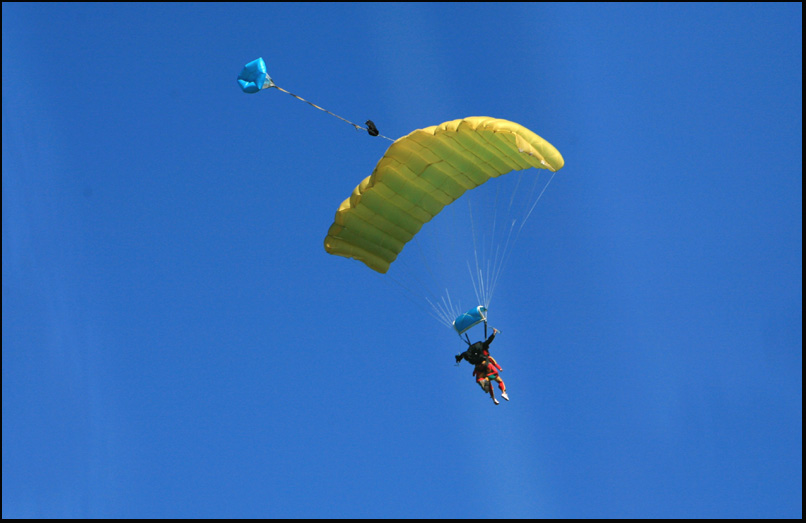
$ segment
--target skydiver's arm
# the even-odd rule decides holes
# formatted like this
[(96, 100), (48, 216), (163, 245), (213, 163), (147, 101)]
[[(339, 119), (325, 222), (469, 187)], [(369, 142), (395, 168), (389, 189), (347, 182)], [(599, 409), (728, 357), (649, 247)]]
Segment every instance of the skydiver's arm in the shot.
[(496, 335), (497, 331), (494, 329), (493, 333), (483, 342), (483, 346), (486, 351), (489, 347), (489, 346), (494, 339)]

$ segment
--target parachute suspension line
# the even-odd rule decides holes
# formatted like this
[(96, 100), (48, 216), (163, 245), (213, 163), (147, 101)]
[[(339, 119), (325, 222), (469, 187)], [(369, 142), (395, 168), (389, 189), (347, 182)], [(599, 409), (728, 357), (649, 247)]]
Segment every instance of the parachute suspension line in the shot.
[[(496, 185), (492, 209), (492, 225), (485, 227), (483, 223), (476, 229), (472, 209), (468, 200), (470, 211), (476, 265), (476, 272), (474, 286), (478, 287), (478, 303), (489, 308), (493, 294), (495, 277), (502, 258), (507, 250), (512, 232), (511, 226), (504, 249), (502, 251), (502, 241), (498, 238), (506, 234), (505, 226), (499, 230), (498, 222), (509, 223), (512, 215), (515, 195), (522, 179), (522, 173), (518, 174), (516, 186), (511, 198), (504, 198), (501, 189), (501, 185)], [(506, 210), (498, 203), (508, 199)], [(500, 221), (498, 213), (503, 214)], [(478, 260), (480, 248), (481, 261)], [(481, 247), (477, 246), (480, 241)]]
[(449, 317), (450, 313), (444, 308), (442, 303), (436, 303), (436, 304), (426, 297), (426, 300), (432, 308), (433, 312), (431, 316), (438, 320), (439, 322), (448, 327), (452, 327), (452, 322)]
[[(408, 300), (414, 302), (440, 323), (450, 328), (453, 326), (453, 321), (460, 313), (458, 305), (453, 304), (449, 293), (446, 288), (447, 302), (444, 295), (438, 297), (432, 291), (433, 285), (430, 285), (419, 276), (419, 271), (411, 270), (406, 272), (404, 279), (410, 282), (419, 292), (411, 287), (406, 285), (392, 273), (387, 273), (386, 278), (390, 279), (407, 292), (406, 296)], [(415, 237), (413, 242), (417, 247), (418, 254), (422, 265), (426, 270), (428, 276), (425, 280), (429, 280), (435, 285), (439, 280), (435, 274), (419, 238)], [(428, 306), (423, 303), (423, 297)]]
[[(486, 261), (486, 266), (478, 269), (479, 277), (482, 281), (479, 286), (483, 289), (483, 295), (479, 303), (489, 309), (494, 290), (494, 281), (510, 244), (514, 222), (513, 218), (513, 208), (516, 196), (523, 177), (523, 171), (517, 174), (517, 182), (512, 192), (505, 212), (503, 212), (504, 223), (510, 223), (509, 231), (507, 235), (503, 250), (501, 242), (498, 238), (500, 234), (505, 234), (504, 226), (500, 232), (497, 225), (498, 221), (500, 186), (496, 186), (496, 190), (493, 208), (493, 219), (490, 234), (490, 251), (489, 256), (482, 252), (482, 259)], [(482, 273), (485, 277), (482, 280)], [(476, 235), (474, 230), (474, 240)]]
[[(505, 215), (508, 220), (509, 226), (506, 241), (501, 249), (501, 244), (497, 242), (497, 247), (492, 269), (490, 272), (490, 286), (491, 290), (490, 295), (490, 300), (495, 289), (499, 276), (503, 272), (504, 261), (507, 257), (507, 253), (513, 249), (516, 242), (511, 242), (514, 226), (517, 222), (516, 217), (521, 217), (525, 214), (525, 209), (512, 211), (515, 206), (515, 201), (520, 187), (525, 175), (525, 171), (520, 171), (517, 176), (517, 181), (515, 186), (511, 193), (507, 210)], [(539, 174), (536, 178), (527, 201), (526, 206), (528, 206), (537, 185)], [(487, 306), (489, 309), (489, 302)]]
[[(439, 316), (438, 320), (448, 327), (452, 327), (454, 318), (456, 318), (460, 313), (459, 308), (453, 304), (447, 287), (445, 290), (445, 294), (436, 304), (426, 297), (426, 301), (430, 304), (435, 313)], [(437, 317), (432, 314), (435, 318)]]
[[(434, 283), (438, 282), (438, 279), (434, 273), (427, 256), (422, 246), (419, 238), (415, 237), (413, 241), (415, 245), (422, 264), (430, 277), (430, 284), (421, 278), (418, 271), (412, 270), (410, 272), (410, 278), (412, 278), (417, 285), (429, 295), (432, 300), (438, 300), (437, 296), (432, 292), (430, 290)], [(428, 301), (428, 296), (425, 297)], [(413, 292), (412, 294), (417, 294)]]
[[(446, 312), (441, 310), (426, 296), (425, 298), (432, 309), (426, 308), (422, 302), (422, 295), (400, 281), (398, 278), (391, 274), (387, 274), (383, 280), (389, 280), (395, 283), (400, 289), (406, 299), (422, 309), (429, 315), (439, 322), (449, 327), (452, 327), (452, 319), (449, 321), (445, 319), (449, 316)], [(420, 283), (421, 289), (425, 287)]]
[(476, 283), (476, 280), (470, 265), (469, 260), (467, 262), (467, 266), (469, 274), (476, 298), (476, 302), (480, 304), (484, 304), (484, 303), (480, 296), (479, 289)]
[(477, 237), (472, 208), (471, 200), (468, 198), (468, 204), (469, 216), (471, 224), (471, 230), (473, 238), (474, 260), (475, 260), (476, 274), (477, 280), (475, 280), (478, 284), (479, 290), (477, 294), (481, 297), (480, 303), (486, 303), (484, 283), (481, 270), (479, 266), (477, 241)]
[(526, 216), (522, 222), (518, 232), (519, 235), (526, 221), (531, 216), (532, 212), (550, 184), (556, 174), (556, 171), (553, 171), (551, 176), (549, 180), (543, 188)]
[[(420, 242), (419, 238), (415, 237), (413, 241), (417, 248), (421, 262), (430, 278), (421, 278), (420, 271), (412, 270), (404, 264), (396, 267), (403, 271), (402, 278), (398, 278), (394, 271), (386, 273), (383, 279), (393, 281), (405, 297), (439, 322), (450, 328), (453, 326), (453, 320), (458, 314), (451, 316), (452, 312), (449, 307), (441, 305), (440, 298), (435, 295), (430, 285), (424, 280), (429, 280), (433, 283), (438, 281)], [(423, 297), (429, 305), (427, 306), (423, 303)]]
[(440, 315), (443, 323), (450, 325), (451, 307), (446, 303), (445, 296), (440, 296), (440, 298), (436, 305), (426, 298), (432, 306)]
[[(487, 284), (491, 291), (493, 290), (492, 285), (492, 276), (494, 272), (500, 251), (500, 245), (496, 245), (495, 252), (494, 256), (491, 256), (487, 261), (487, 276), (488, 282)], [(492, 297), (492, 292), (490, 292), (484, 304), (485, 307), (489, 309), (490, 302)]]
[[(511, 241), (514, 228), (517, 221), (513, 219), (510, 223), (509, 231), (503, 248), (501, 251), (500, 256), (496, 256), (496, 262), (494, 268), (492, 269), (491, 284), (491, 289), (489, 299), (490, 302), (494, 293), (500, 274), (502, 273), (505, 262), (515, 243)], [(489, 301), (487, 306), (489, 309)]]
[[(487, 300), (484, 304), (485, 307), (489, 309), (490, 307), (490, 302), (493, 298), (492, 276), (493, 274), (491, 266), (493, 262), (493, 258), (491, 257), (487, 259), (487, 288), (491, 290), (487, 296)], [(498, 253), (498, 249), (496, 248), (495, 252)]]
[[(487, 276), (487, 288), (492, 290), (492, 280), (500, 251), (500, 243), (498, 239), (497, 217), (499, 206), (499, 196), (501, 192), (500, 184), (496, 186), (496, 192), (493, 210), (493, 222), (491, 230), (491, 243), (490, 241), (491, 255), (487, 259), (487, 266), (486, 270)], [(520, 172), (517, 179), (518, 181), (512, 193), (507, 211), (502, 217), (502, 221), (511, 215), (511, 210), (515, 195), (522, 176), (522, 172)], [(489, 305), (492, 297), (491, 291), (485, 299), (484, 306), (489, 309)], [(495, 250), (494, 255), (492, 252), (494, 246)]]
[[(311, 102), (304, 99), (303, 98), (284, 89), (271, 82), (271, 86), (270, 84), (269, 87), (273, 87), (283, 92), (288, 94), (297, 99), (306, 103), (315, 108), (325, 112), (345, 122), (354, 127), (357, 131), (360, 130), (368, 131), (368, 129), (358, 124), (354, 123)], [(384, 135), (379, 134), (376, 135), (387, 140), (394, 143), (394, 140)]]
[[(548, 187), (556, 174), (556, 171), (552, 171), (552, 175), (539, 194), (532, 205), (527, 214), (523, 219), (512, 243), (512, 247), (516, 244), (523, 228), (526, 222), (531, 215), (537, 204), (542, 197)], [(501, 264), (497, 271), (493, 281), (493, 292), (496, 287), (504, 267), (511, 253), (511, 248), (507, 253), (507, 247), (505, 247)], [(513, 220), (511, 229), (510, 230), (510, 235), (516, 222)]]
[(512, 216), (511, 212), (518, 189), (522, 180), (524, 175), (524, 171), (519, 171), (518, 176), (517, 183), (513, 191), (512, 191), (508, 208), (508, 216)]
[[(436, 283), (439, 281), (432, 268), (429, 262), (428, 257), (423, 249), (419, 239), (415, 236), (413, 240), (417, 248), (419, 254), (422, 260), (422, 262), (431, 278), (432, 283)], [(430, 287), (422, 282), (421, 284), (424, 289), (428, 289)]]
[[(452, 326), (452, 320), (460, 314), (459, 307), (453, 305), (448, 289), (446, 288), (445, 290), (448, 301), (450, 315), (449, 319)], [(443, 301), (444, 303), (444, 298)]]

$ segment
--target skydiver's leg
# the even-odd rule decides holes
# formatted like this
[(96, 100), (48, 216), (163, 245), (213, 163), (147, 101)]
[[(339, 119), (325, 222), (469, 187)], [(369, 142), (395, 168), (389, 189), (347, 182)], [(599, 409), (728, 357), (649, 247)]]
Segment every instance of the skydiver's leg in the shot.
[(484, 380), (487, 382), (488, 391), (492, 399), (495, 404), (498, 404), (498, 402), (496, 398), (495, 399), (494, 389), (490, 380), (489, 377)]
[(497, 381), (500, 390), (503, 398), (508, 401), (509, 400), (505, 384), (498, 374), (492, 374), (488, 376), (488, 379)]
[(498, 382), (502, 397), (506, 400), (509, 401), (509, 399), (508, 395), (506, 391), (506, 387), (504, 381), (499, 377), (501, 376), (496, 376), (496, 379)]

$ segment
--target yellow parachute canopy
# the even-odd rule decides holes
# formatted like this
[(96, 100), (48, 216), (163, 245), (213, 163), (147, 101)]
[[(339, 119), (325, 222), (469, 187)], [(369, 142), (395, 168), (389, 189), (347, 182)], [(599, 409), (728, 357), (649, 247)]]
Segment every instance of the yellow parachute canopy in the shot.
[(528, 129), (514, 122), (487, 117), (468, 117), (417, 130), (393, 142), (370, 175), (357, 186), (350, 197), (341, 204), (324, 242), (325, 250), (331, 254), (358, 259), (377, 272), (386, 273), (407, 242), (415, 236), (424, 224), (468, 190), (478, 187), (492, 178), (514, 171), (534, 167), (557, 171), (565, 165), (562, 156), (552, 145)]

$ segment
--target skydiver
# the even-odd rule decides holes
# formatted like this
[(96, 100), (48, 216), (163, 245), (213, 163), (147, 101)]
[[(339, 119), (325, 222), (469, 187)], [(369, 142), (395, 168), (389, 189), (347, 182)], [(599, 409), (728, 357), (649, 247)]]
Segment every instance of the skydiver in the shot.
[(499, 403), (494, 394), (491, 384), (492, 380), (497, 381), (503, 397), (505, 400), (509, 401), (505, 385), (498, 373), (502, 368), (489, 353), (489, 346), (499, 331), (493, 327), (493, 332), (484, 342), (477, 342), (473, 344), (464, 352), (455, 356), (457, 365), (463, 358), (475, 366), (473, 374), (484, 392), (489, 392), (495, 404), (498, 405)]

